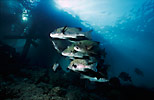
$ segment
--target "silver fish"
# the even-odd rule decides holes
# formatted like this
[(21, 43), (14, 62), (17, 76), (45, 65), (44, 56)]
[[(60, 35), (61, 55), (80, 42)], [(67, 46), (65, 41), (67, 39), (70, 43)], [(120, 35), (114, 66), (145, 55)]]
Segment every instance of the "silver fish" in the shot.
[(97, 67), (96, 69), (97, 65), (97, 62), (92, 62), (94, 63), (90, 62), (89, 64), (89, 60), (81, 59), (73, 59), (75, 60), (71, 61), (70, 65), (67, 67), (71, 70), (76, 71), (85, 71), (85, 69), (89, 69), (94, 71), (97, 72)]
[(99, 47), (99, 42), (97, 42), (89, 40), (82, 40), (80, 41), (76, 41), (78, 42), (74, 43), (74, 46), (75, 44), (74, 49), (79, 52), (91, 54), (98, 54), (96, 53), (100, 50)]
[(83, 33), (81, 28), (70, 27), (64, 26), (66, 27), (62, 27), (58, 28), (52, 32), (50, 33), (50, 37), (54, 38), (65, 39), (72, 38), (85, 37), (89, 39), (91, 39), (91, 32), (93, 31), (84, 32)]
[(95, 77), (91, 77), (86, 75), (82, 75), (81, 78), (84, 79), (89, 79), (90, 81), (99, 82), (107, 82), (110, 81), (104, 78), (99, 78), (99, 79)]
[(89, 56), (85, 53), (82, 53), (75, 50), (74, 49), (74, 45), (72, 43), (72, 45), (67, 47), (62, 53), (63, 56), (65, 56), (73, 58), (73, 57), (82, 58), (85, 56)]

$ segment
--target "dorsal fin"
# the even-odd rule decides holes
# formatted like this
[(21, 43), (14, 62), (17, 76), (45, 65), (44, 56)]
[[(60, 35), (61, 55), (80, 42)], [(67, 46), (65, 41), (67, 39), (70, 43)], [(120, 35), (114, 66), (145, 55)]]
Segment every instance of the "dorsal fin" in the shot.
[(67, 27), (67, 26), (64, 26), (63, 30), (62, 28), (62, 32), (64, 35)]

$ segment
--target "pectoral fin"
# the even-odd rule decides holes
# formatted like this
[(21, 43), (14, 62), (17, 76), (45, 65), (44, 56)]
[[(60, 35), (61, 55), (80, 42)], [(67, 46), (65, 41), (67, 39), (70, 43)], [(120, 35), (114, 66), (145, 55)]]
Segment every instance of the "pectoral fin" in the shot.
[(90, 50), (93, 46), (89, 46), (85, 48), (88, 49), (86, 50)]

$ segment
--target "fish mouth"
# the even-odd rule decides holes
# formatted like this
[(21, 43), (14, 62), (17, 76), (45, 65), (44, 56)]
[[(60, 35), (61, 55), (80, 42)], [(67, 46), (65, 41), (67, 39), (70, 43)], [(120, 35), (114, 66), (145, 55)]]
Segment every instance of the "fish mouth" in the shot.
[(71, 56), (69, 55), (71, 54), (67, 53), (62, 52), (62, 55), (65, 56)]
[(55, 37), (55, 34), (51, 33), (50, 32), (50, 37)]
[(54, 38), (58, 37), (61, 38), (63, 36), (59, 33), (50, 33), (50, 37)]

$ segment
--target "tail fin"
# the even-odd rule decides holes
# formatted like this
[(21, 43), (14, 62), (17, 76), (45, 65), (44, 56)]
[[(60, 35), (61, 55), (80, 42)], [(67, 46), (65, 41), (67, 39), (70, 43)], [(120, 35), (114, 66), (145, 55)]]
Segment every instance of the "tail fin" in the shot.
[(91, 32), (94, 30), (89, 30), (91, 31), (85, 32), (85, 37), (91, 40), (92, 39)]
[(53, 71), (56, 71), (59, 66), (59, 63), (54, 63), (53, 68), (52, 66)]

